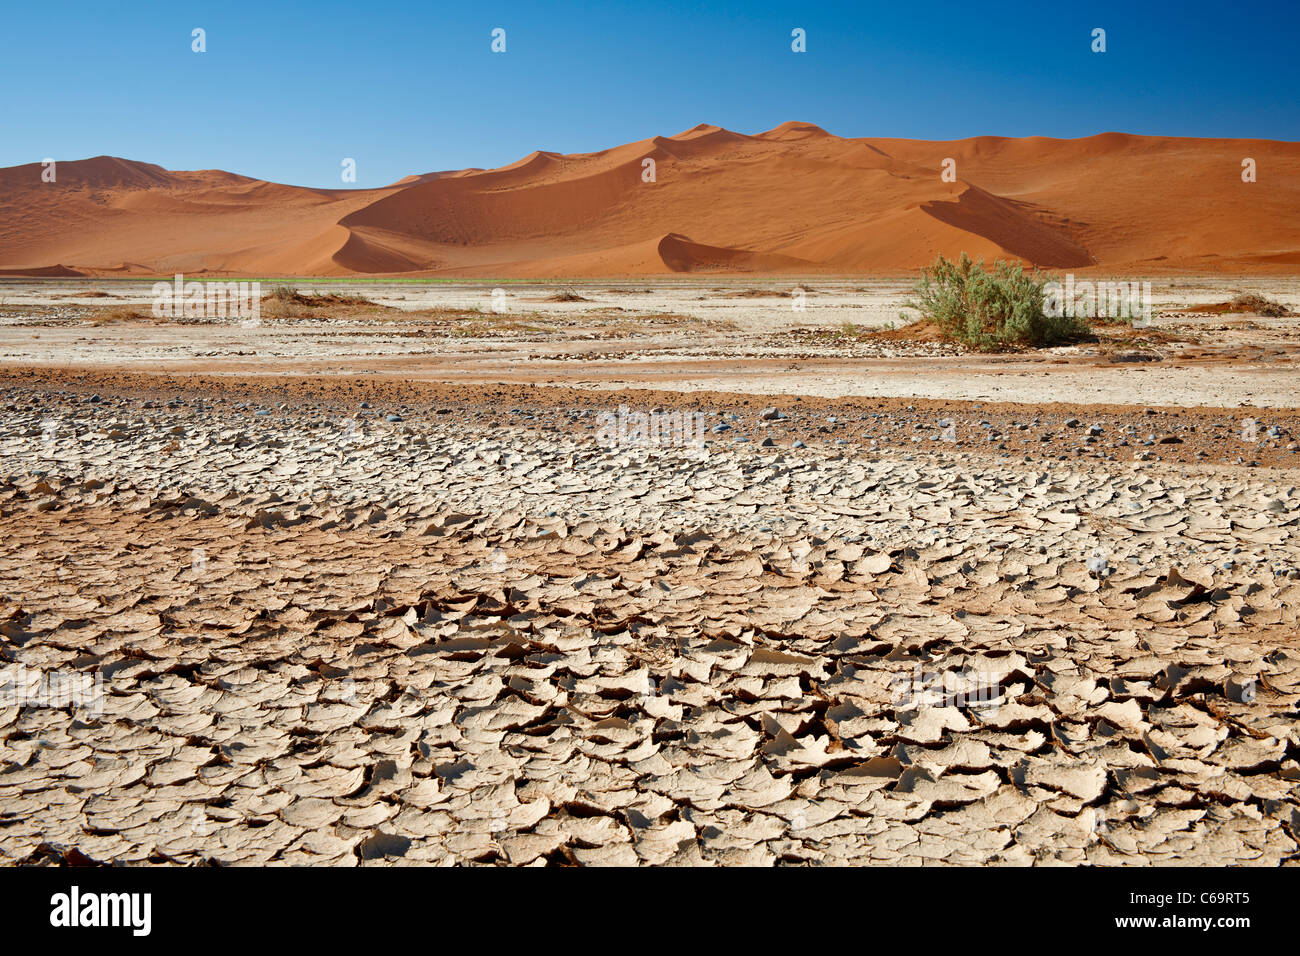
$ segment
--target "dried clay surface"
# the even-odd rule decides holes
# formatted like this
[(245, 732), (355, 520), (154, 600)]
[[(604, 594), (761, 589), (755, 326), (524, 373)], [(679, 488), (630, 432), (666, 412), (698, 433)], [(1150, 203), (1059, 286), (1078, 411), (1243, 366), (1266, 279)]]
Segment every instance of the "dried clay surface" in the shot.
[[(205, 864), (1258, 864), (1295, 863), (1300, 825), (1300, 646), (1300, 495), (1293, 470), (1130, 461), (997, 459), (935, 445), (770, 447), (721, 440), (700, 447), (603, 447), (590, 432), (539, 427), (534, 410), (492, 425), (461, 416), (283, 404), (274, 411), (211, 393), (182, 397), (107, 396), (10, 384), (0, 435), (0, 861)], [(79, 691), (60, 701), (52, 677)]]

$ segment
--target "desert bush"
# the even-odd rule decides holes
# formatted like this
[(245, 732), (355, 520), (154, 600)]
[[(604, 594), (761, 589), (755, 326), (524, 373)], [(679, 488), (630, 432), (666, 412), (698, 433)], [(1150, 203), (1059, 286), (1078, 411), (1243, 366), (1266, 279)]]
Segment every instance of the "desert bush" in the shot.
[(271, 288), (271, 291), (264, 296), (264, 300), (277, 301), (287, 303), (300, 303), (306, 300), (306, 297), (301, 295), (294, 286), (279, 284)]
[(560, 291), (552, 295), (543, 300), (549, 302), (590, 302), (592, 300), (581, 295), (573, 287), (566, 287)]
[(374, 303), (362, 296), (331, 292), (319, 293), (304, 293), (292, 286), (280, 284), (275, 286), (263, 297), (264, 301), (276, 302), (311, 307), (318, 307), (344, 305), (373, 305)]
[(1257, 293), (1242, 293), (1235, 296), (1231, 302), (1231, 306), (1235, 311), (1251, 313), (1266, 317), (1284, 317), (1291, 314), (1285, 305), (1269, 299)]
[(362, 296), (339, 293), (305, 293), (290, 285), (276, 285), (262, 298), (262, 311), (265, 316), (272, 318), (308, 317), (322, 314), (326, 310), (342, 307), (369, 307), (375, 309), (385, 308)]
[(986, 271), (982, 260), (974, 262), (964, 252), (955, 263), (940, 255), (932, 266), (925, 267), (908, 306), (920, 311), (924, 320), (934, 321), (945, 335), (981, 350), (996, 350), (1022, 346), (1043, 347), (1071, 341), (1087, 334), (1089, 328), (1086, 319), (1066, 315), (1053, 316), (1044, 311), (1044, 285), (1054, 277), (1037, 272), (1026, 273), (1020, 264), (996, 262), (991, 271)]

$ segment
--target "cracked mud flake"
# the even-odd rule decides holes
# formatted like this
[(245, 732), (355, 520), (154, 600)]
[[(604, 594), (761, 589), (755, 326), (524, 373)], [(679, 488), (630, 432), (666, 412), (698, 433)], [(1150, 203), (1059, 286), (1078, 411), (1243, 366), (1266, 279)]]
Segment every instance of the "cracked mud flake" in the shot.
[[(1155, 487), (1123, 472), (954, 469), (940, 461), (838, 459), (745, 470), (727, 454), (643, 459), (552, 435), (522, 458), (491, 436), (429, 430), (422, 446), (376, 424), (341, 461), (276, 419), (263, 426), (295, 451), (297, 468), (255, 467), (220, 449), (211, 419), (187, 421), (193, 459), (161, 465), (144, 429), (115, 440), (114, 456), (67, 457), (66, 473), (39, 477), (30, 442), (0, 436), (11, 474), (0, 486), (3, 667), (32, 696), (46, 672), (99, 680), (93, 708), (57, 701), (0, 708), (0, 856), (34, 861), (43, 842), (77, 848), (94, 860), (391, 865), (417, 862), (635, 864), (1163, 862), (1276, 863), (1297, 857), (1300, 654), (1294, 649), (1300, 586), (1276, 566), (1295, 561), (1297, 526), (1262, 507), (1269, 500), (1300, 504), (1296, 491), (1251, 478), (1210, 504), (1209, 478), (1170, 473)], [(1114, 573), (1089, 569), (1100, 514)], [(330, 488), (302, 484), (330, 470)]]

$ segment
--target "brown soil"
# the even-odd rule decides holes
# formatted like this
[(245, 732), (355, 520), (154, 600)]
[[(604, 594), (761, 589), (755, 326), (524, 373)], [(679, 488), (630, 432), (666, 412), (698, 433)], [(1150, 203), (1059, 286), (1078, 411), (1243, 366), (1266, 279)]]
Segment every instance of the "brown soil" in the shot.
[[(349, 409), (366, 400), (378, 410), (397, 410), (409, 421), (424, 415), (459, 416), (469, 426), (511, 425), (578, 432), (587, 422), (569, 417), (571, 411), (628, 408), (717, 412), (732, 428), (714, 439), (728, 443), (746, 436), (757, 446), (768, 437), (781, 448), (800, 440), (811, 446), (842, 447), (846, 454), (945, 451), (1030, 461), (1101, 459), (1128, 461), (1144, 454), (1159, 462), (1291, 468), (1300, 467), (1300, 410), (1154, 407), (1135, 405), (1024, 404), (868, 397), (768, 396), (709, 391), (683, 393), (656, 389), (593, 390), (559, 386), (505, 383), (456, 384), (343, 375), (325, 377), (263, 376), (243, 380), (228, 376), (15, 368), (0, 370), (0, 390), (62, 391), (152, 399), (193, 398), (291, 406), (296, 411)], [(773, 421), (759, 421), (759, 411), (772, 405), (789, 417)], [(942, 421), (952, 422), (953, 441), (941, 441)], [(1244, 440), (1249, 420), (1254, 422), (1255, 441)], [(1088, 440), (1092, 425), (1103, 430)]]

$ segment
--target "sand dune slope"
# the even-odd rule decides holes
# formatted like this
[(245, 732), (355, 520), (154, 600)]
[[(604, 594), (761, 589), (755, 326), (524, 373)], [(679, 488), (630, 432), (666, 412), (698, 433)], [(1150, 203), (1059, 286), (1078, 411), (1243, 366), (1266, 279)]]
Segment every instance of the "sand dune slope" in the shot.
[[(752, 136), (706, 125), (585, 155), (538, 151), (502, 169), (416, 174), (378, 190), (322, 190), (275, 184), (220, 171), (172, 172), (158, 166), (110, 157), (58, 163), (56, 183), (43, 182), (39, 163), (0, 170), (0, 275), (165, 275), (173, 272), (254, 275), (432, 274), (537, 277), (670, 273), (857, 273), (916, 269), (940, 254), (1011, 258), (1054, 269), (1291, 271), (1300, 264), (1300, 144), (1271, 141), (1188, 139), (1107, 134), (1076, 140), (984, 137), (950, 142), (839, 138), (809, 123), (789, 123)], [(1256, 160), (1257, 182), (1240, 181), (1245, 157)], [(956, 181), (944, 182), (939, 173), (946, 158), (955, 161)]]

